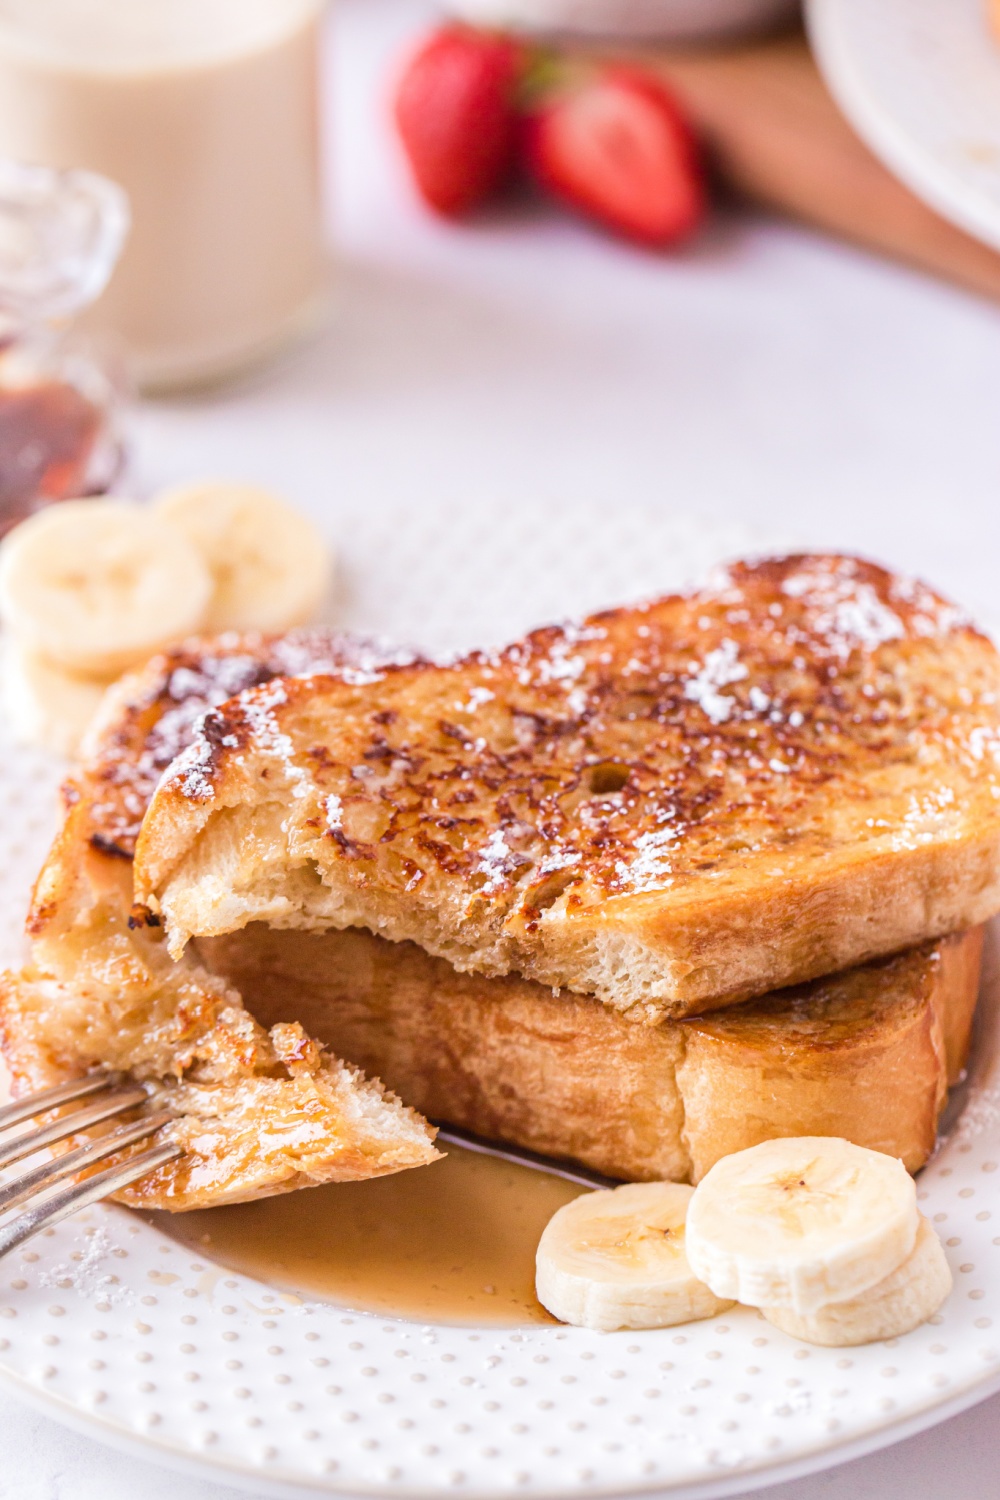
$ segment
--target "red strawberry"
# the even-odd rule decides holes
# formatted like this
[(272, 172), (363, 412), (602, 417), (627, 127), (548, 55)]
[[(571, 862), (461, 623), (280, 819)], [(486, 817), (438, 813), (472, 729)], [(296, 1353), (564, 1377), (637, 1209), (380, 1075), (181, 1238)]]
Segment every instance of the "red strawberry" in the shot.
[(435, 32), (409, 61), (397, 88), (394, 117), (418, 187), (428, 203), (443, 214), (459, 215), (484, 199), (503, 180), (512, 162), (516, 128), (515, 93), (522, 65), (522, 51), (516, 42), (502, 34), (478, 32), (462, 25), (449, 25)]
[(650, 245), (670, 245), (689, 235), (699, 224), (705, 208), (704, 186), (693, 134), (673, 98), (653, 76), (636, 68), (612, 65), (552, 98), (534, 117), (528, 133), (528, 157), (537, 179), (557, 195), (628, 238)]

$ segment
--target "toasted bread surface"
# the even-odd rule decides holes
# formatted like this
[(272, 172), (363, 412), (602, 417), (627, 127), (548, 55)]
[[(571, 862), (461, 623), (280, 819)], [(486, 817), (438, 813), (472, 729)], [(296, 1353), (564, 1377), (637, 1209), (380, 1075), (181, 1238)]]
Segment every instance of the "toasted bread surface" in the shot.
[(695, 1181), (722, 1157), (777, 1136), (842, 1135), (858, 1144), (899, 1157), (912, 1172), (924, 1163), (934, 1148), (938, 1116), (966, 1058), (978, 988), (983, 931), (979, 928), (727, 1011), (684, 1021), (685, 1047), (676, 1078), (685, 1107), (685, 1132)]
[(110, 690), (82, 748), (82, 766), (68, 784), (83, 795), (88, 805), (89, 840), (96, 849), (131, 859), (139, 828), (159, 779), (174, 758), (191, 744), (198, 720), (207, 712), (249, 688), (266, 684), (275, 678), (320, 673), (342, 674), (357, 684), (390, 665), (412, 664), (418, 659), (413, 652), (349, 634), (314, 627), (277, 635), (229, 632), (209, 638), (197, 638), (157, 656), (137, 672), (127, 674)]
[[(34, 963), (0, 982), (0, 1020), (7, 1057), (21, 1087), (42, 1086), (99, 1061), (131, 1071), (176, 1110), (186, 1158), (139, 1184), (127, 1198), (148, 1207), (195, 1207), (412, 1166), (434, 1155), (424, 1123), (361, 1078), (352, 1063), (377, 1073), (425, 1113), (626, 1177), (685, 1177), (750, 1139), (751, 1126), (773, 1135), (789, 1121), (812, 1133), (830, 1127), (867, 1145), (883, 1139), (914, 1168), (926, 1156), (942, 1091), (941, 1034), (953, 1077), (961, 1066), (975, 998), (979, 946), (972, 937), (838, 979), (825, 1002), (777, 998), (775, 1018), (764, 1024), (770, 1000), (716, 1018), (735, 1025), (727, 1036), (697, 1034), (698, 1025), (635, 1026), (594, 1001), (511, 976), (495, 980), (459, 972), (408, 943), (386, 943), (363, 931), (312, 933), (251, 929), (200, 947), (209, 964), (167, 962), (159, 928), (128, 923), (133, 903), (131, 855), (146, 804), (165, 765), (195, 736), (197, 718), (235, 692), (314, 665), (343, 671), (355, 688), (405, 658), (345, 638), (298, 633), (284, 641), (230, 636), (172, 652), (114, 690), (82, 765), (67, 783), (65, 821), (39, 879), (29, 919)], [(828, 1044), (794, 1051), (780, 1017), (802, 1015), (811, 1006)], [(731, 1087), (750, 1100), (753, 1068), (765, 1082), (756, 1106), (743, 1117), (728, 1102)], [(347, 1067), (315, 1046), (306, 1031), (351, 1060)], [(236, 991), (245, 987), (255, 1014), (248, 1016)], [(847, 1087), (850, 1075), (867, 1084), (860, 1094)], [(910, 1067), (909, 1092), (893, 1086)]]
[(209, 647), (195, 643), (158, 659), (117, 687), (91, 740), (90, 756), (67, 783), (65, 820), (36, 885), (27, 927), (33, 940), (30, 965), (18, 973), (0, 976), (0, 1039), (18, 1091), (39, 1088), (101, 1064), (130, 1073), (145, 1084), (152, 1099), (176, 1115), (164, 1132), (184, 1147), (184, 1154), (120, 1195), (123, 1201), (151, 1208), (185, 1209), (238, 1201), (317, 1183), (372, 1177), (433, 1161), (433, 1129), (391, 1094), (327, 1052), (294, 1023), (265, 1030), (244, 1009), (238, 993), (190, 959), (174, 963), (157, 928), (132, 924), (131, 845), (155, 777), (173, 754), (172, 737), (187, 738), (199, 712), (248, 679), (259, 681), (304, 661), (363, 674), (375, 648), (318, 632), (279, 641), (230, 638)]
[(819, 554), (735, 564), (706, 589), (535, 633), (501, 652), (386, 669), (365, 683), (318, 677), (266, 684), (206, 716), (195, 743), (176, 760), (156, 792), (136, 846), (138, 899), (166, 921), (174, 953), (192, 936), (219, 935), (257, 921), (308, 928), (362, 926), (395, 940), (411, 940), (460, 969), (495, 975), (513, 972), (652, 1017), (695, 1014), (838, 970), (977, 923), (1000, 908), (1000, 661), (991, 643), (927, 587), (856, 559)]
[(901, 1158), (911, 1171), (921, 1167), (933, 1148), (939, 1110), (964, 1061), (979, 978), (981, 928), (704, 1018), (639, 1026), (592, 999), (562, 994), (516, 976), (493, 978), (459, 972), (410, 943), (393, 944), (360, 930), (307, 933), (255, 924), (236, 934), (198, 941), (202, 961), (239, 988), (249, 1009), (266, 1025), (296, 1020), (342, 1055), (377, 1075), (424, 1115), (553, 1156), (572, 1158), (615, 1178), (697, 1180), (722, 1156), (777, 1136), (832, 1134)]

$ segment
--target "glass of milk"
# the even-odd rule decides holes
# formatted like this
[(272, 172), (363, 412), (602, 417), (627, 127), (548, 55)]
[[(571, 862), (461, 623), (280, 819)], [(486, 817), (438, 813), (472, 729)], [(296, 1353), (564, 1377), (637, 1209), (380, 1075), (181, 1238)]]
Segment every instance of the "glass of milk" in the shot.
[(180, 387), (218, 380), (261, 358), (304, 325), (322, 304), (326, 274), (319, 168), (317, 86), (319, 36), (325, 0), (0, 0), (0, 156), (61, 169), (82, 168), (101, 173), (126, 189), (131, 204), (132, 228), (121, 262), (86, 321), (123, 341), (139, 384), (147, 389)]

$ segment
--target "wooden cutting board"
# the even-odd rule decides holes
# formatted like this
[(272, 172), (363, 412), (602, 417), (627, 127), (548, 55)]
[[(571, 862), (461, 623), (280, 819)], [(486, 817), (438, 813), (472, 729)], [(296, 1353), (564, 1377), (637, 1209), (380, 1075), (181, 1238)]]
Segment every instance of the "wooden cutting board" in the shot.
[(644, 50), (641, 58), (661, 71), (673, 86), (706, 141), (721, 179), (738, 193), (876, 251), (1000, 300), (1000, 254), (946, 221), (897, 181), (853, 132), (826, 89), (801, 32), (758, 43), (701, 51)]

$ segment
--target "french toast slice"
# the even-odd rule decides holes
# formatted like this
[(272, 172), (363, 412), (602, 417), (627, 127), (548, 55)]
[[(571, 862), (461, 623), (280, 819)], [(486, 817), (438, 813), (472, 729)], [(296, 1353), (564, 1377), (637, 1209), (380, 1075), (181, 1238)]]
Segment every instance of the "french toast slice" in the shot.
[(934, 1147), (939, 1113), (965, 1062), (979, 982), (981, 928), (707, 1016), (640, 1026), (593, 999), (561, 993), (513, 975), (491, 978), (457, 971), (410, 943), (393, 944), (360, 929), (314, 933), (253, 925), (239, 933), (197, 942), (201, 959), (238, 988), (253, 1014), (267, 1026), (291, 1020), (386, 1084), (427, 1117), (548, 1155), (576, 1160), (611, 1177), (633, 1180), (698, 1180), (720, 1157), (778, 1136), (833, 1135), (900, 1158), (912, 1172), (924, 1164)]
[[(253, 926), (223, 938), (205, 941), (177, 967), (167, 961), (158, 929), (128, 924), (133, 902), (131, 857), (143, 813), (164, 766), (195, 736), (197, 718), (228, 694), (316, 664), (367, 676), (385, 659), (342, 639), (297, 634), (283, 642), (231, 636), (171, 653), (115, 688), (91, 737), (87, 759), (67, 783), (65, 822), (39, 878), (29, 919), (33, 963), (0, 983), (0, 1021), (7, 1057), (21, 1086), (42, 1086), (99, 1061), (134, 1072), (175, 1108), (190, 1151), (183, 1162), (139, 1183), (125, 1198), (146, 1207), (196, 1207), (418, 1163), (427, 1147), (419, 1122), (390, 1110), (383, 1122), (391, 1139), (350, 1159), (353, 1132), (334, 1150), (328, 1133), (310, 1173), (281, 1150), (300, 1095), (331, 1088), (338, 1096), (320, 1117), (328, 1127), (341, 1106), (379, 1115), (379, 1092), (316, 1051), (301, 1029), (400, 1090), (408, 1103), (438, 1118), (628, 1178), (679, 1177), (703, 1171), (716, 1155), (777, 1133), (830, 1131), (899, 1154), (913, 1170), (929, 1152), (945, 1083), (957, 1075), (966, 1047), (978, 975), (978, 938), (973, 934), (815, 984), (807, 994), (775, 996), (701, 1021), (637, 1025), (604, 1005), (513, 976), (493, 979), (462, 973), (410, 943), (391, 943), (358, 929), (317, 933)], [(299, 1068), (298, 1089), (275, 1087), (294, 1068)], [(277, 1153), (260, 1155), (261, 1139), (278, 1143)]]
[(1000, 908), (1000, 661), (992, 644), (951, 605), (921, 584), (849, 556), (801, 555), (734, 564), (703, 589), (533, 633), (502, 651), (386, 669), (365, 683), (318, 676), (263, 685), (204, 717), (196, 740), (163, 777), (143, 823), (136, 849), (136, 895), (179, 955), (189, 937), (217, 936), (259, 922), (303, 929), (363, 927), (396, 941), (410, 940), (459, 969), (493, 976), (515, 973), (653, 1020), (701, 1013), (843, 969), (982, 922)]
[(362, 1179), (425, 1164), (436, 1157), (433, 1128), (386, 1090), (325, 1050), (294, 1023), (265, 1029), (246, 1011), (237, 992), (189, 958), (175, 964), (156, 929), (132, 923), (131, 850), (138, 824), (159, 773), (190, 735), (198, 714), (243, 686), (309, 665), (364, 678), (377, 662), (400, 658), (349, 639), (314, 631), (279, 640), (229, 637), (211, 645), (195, 643), (159, 658), (115, 688), (91, 737), (89, 757), (66, 783), (64, 823), (37, 882), (28, 923), (32, 960), (22, 971), (0, 976), (0, 1039), (17, 1091), (46, 1086), (100, 1065), (128, 1073), (145, 1084), (151, 1099), (176, 1117), (164, 1130), (185, 1152), (119, 1195), (120, 1200), (141, 1207), (180, 1210), (240, 1201), (319, 1183)]

